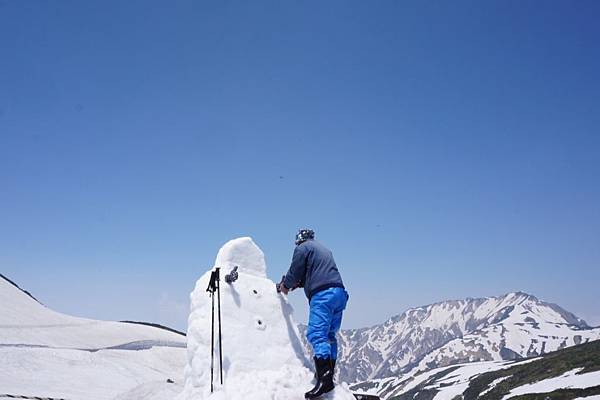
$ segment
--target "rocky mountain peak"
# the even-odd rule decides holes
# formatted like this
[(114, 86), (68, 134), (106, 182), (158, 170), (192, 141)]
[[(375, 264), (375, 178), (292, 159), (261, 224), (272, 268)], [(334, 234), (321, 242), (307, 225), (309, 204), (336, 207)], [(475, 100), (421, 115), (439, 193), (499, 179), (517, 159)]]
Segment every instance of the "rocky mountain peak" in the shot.
[(349, 383), (376, 378), (383, 378), (405, 373), (415, 368), (426, 369), (463, 362), (516, 359), (540, 354), (600, 337), (600, 329), (592, 329), (581, 319), (557, 305), (545, 302), (528, 293), (517, 291), (494, 297), (472, 298), (445, 301), (408, 309), (403, 313), (392, 317), (383, 323), (368, 328), (343, 330), (340, 335), (341, 351), (340, 378)]

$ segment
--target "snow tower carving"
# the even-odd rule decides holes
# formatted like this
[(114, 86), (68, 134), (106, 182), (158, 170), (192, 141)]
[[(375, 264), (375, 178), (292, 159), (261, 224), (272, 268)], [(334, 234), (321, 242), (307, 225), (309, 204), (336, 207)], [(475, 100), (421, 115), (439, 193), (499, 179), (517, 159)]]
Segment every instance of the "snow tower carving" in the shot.
[[(221, 268), (221, 300), (223, 372), (224, 385), (220, 385), (217, 323), (215, 310), (214, 392), (211, 394), (211, 331), (212, 299), (207, 291), (212, 270), (205, 273), (197, 282), (194, 290), (191, 294), (191, 310), (188, 322), (187, 349), (188, 355), (183, 392), (179, 395), (178, 400), (267, 400), (304, 400), (304, 392), (312, 388), (313, 372), (308, 368), (312, 363), (304, 352), (297, 328), (292, 316), (293, 309), (284, 297), (276, 292), (275, 284), (267, 278), (264, 254), (249, 236), (228, 241), (219, 251), (214, 266)], [(337, 386), (335, 390), (321, 398), (331, 400), (353, 400), (354, 396), (345, 387)], [(224, 278), (237, 265), (239, 277), (234, 283), (226, 283)]]

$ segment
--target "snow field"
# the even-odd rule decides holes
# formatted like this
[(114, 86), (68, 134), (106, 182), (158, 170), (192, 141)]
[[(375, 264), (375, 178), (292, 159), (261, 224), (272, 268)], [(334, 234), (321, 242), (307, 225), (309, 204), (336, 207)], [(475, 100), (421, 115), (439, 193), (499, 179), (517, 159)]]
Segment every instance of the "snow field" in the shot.
[[(101, 400), (121, 398), (125, 399), (170, 400), (182, 387), (182, 371), (185, 364), (185, 348), (155, 348), (140, 351), (118, 350), (105, 350), (94, 352), (66, 349), (32, 348), (0, 348), (0, 387), (3, 394), (72, 399)], [(153, 388), (151, 395), (140, 397), (127, 394), (145, 387)], [(165, 381), (170, 378), (176, 382), (172, 385)]]
[(527, 393), (548, 393), (558, 389), (567, 388), (585, 388), (600, 385), (600, 371), (596, 371), (583, 374), (577, 374), (581, 371), (581, 367), (567, 372), (557, 377), (547, 379), (534, 383), (521, 386), (514, 389), (507, 395), (502, 398), (504, 400)]
[[(49, 398), (73, 400), (172, 400), (177, 393), (181, 391), (183, 383), (183, 371), (186, 362), (185, 337), (171, 332), (153, 327), (133, 324), (85, 319), (66, 315), (50, 310), (5, 280), (0, 278), (0, 395), (27, 396), (34, 398)], [(172, 379), (174, 383), (167, 383), (167, 379)]]

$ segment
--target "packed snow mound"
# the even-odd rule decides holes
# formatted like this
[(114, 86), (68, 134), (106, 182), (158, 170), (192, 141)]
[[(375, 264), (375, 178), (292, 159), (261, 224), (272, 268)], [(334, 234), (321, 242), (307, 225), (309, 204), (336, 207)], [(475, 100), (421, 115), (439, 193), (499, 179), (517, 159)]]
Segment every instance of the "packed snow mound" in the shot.
[(232, 269), (236, 266), (239, 266), (239, 271), (264, 278), (266, 278), (266, 266), (264, 254), (261, 250), (250, 237), (243, 237), (229, 241), (219, 251), (214, 265), (226, 270)]
[[(274, 282), (266, 278), (266, 266), (263, 253), (250, 238), (239, 238), (226, 243), (218, 253), (214, 268), (221, 267), (221, 309), (222, 329), (223, 375), (224, 384), (220, 385), (218, 342), (218, 315), (215, 309), (214, 393), (211, 393), (211, 333), (212, 299), (207, 291), (212, 269), (207, 271), (197, 282), (191, 297), (191, 311), (188, 323), (188, 364), (185, 370), (185, 386), (178, 400), (265, 400), (304, 400), (304, 392), (312, 388), (313, 373), (308, 367), (312, 364), (304, 352), (295, 321), (292, 316), (293, 310), (285, 297), (277, 293)], [(353, 396), (345, 387), (340, 386), (323, 398), (334, 400), (354, 400)], [(225, 283), (223, 278), (234, 266), (238, 266), (239, 279), (231, 284)]]

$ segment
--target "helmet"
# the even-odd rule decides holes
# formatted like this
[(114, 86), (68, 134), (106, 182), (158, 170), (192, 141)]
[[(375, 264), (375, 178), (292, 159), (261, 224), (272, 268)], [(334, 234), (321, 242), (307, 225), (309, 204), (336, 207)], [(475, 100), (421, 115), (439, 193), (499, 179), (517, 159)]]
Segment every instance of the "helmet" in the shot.
[(314, 231), (310, 229), (300, 229), (296, 235), (295, 242), (296, 245), (299, 245), (307, 240), (312, 239), (314, 239), (315, 235)]

